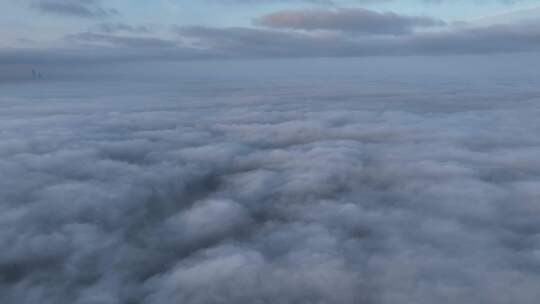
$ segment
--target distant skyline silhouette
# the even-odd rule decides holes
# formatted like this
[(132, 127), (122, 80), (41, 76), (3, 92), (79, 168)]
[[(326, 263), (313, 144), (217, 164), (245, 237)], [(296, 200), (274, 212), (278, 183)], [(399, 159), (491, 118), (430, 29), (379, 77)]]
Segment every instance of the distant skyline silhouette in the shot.
[(34, 79), (42, 79), (43, 77), (42, 73), (41, 72), (36, 70), (37, 69), (32, 69), (32, 75)]

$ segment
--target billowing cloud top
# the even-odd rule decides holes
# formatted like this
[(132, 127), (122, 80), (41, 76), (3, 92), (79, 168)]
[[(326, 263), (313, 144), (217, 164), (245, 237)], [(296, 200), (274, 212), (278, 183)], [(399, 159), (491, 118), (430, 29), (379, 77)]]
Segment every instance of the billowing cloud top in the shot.
[(476, 57), (337, 60), (228, 61), (135, 66), (131, 63), (117, 68), (114, 76), (90, 78), (87, 82), (38, 80), (27, 84), (1, 85), (0, 105), (0, 304), (40, 303), (45, 304), (165, 304), (262, 303), (401, 304), (406, 303), (493, 304), (537, 304), (540, 294), (540, 221), (540, 123), (540, 62), (506, 55), (480, 59)]

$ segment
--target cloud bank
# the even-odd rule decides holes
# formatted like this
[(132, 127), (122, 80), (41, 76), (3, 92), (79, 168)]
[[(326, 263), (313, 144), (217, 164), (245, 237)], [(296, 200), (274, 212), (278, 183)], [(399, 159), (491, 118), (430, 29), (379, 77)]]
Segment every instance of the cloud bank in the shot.
[[(212, 82), (231, 69), (211, 65), (211, 78), (197, 76), (195, 66), (185, 68), (191, 75), (188, 80), (130, 86), (113, 83), (46, 83), (19, 88), (4, 86), (0, 118), (0, 200), (0, 303), (86, 304), (95, 303), (185, 304), (214, 303), (531, 303), (537, 303), (540, 265), (539, 182), (540, 175), (539, 98), (536, 83), (484, 74), (485, 83), (475, 78), (474, 88), (456, 72), (458, 80), (438, 74), (427, 77), (367, 73), (365, 63), (348, 81), (336, 77), (346, 71), (327, 69), (326, 78), (298, 80), (311, 74), (309, 68), (293, 69), (288, 62), (290, 78), (246, 75), (232, 82)], [(246, 66), (246, 72), (261, 66)]]

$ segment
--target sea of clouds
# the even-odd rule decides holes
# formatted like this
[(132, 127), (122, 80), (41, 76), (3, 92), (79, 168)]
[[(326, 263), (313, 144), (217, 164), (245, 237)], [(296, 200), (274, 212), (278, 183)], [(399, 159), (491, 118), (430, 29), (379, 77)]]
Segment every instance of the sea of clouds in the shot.
[(394, 76), (388, 71), (342, 79), (337, 72), (318, 72), (302, 81), (292, 80), (299, 72), (293, 69), (292, 77), (264, 76), (249, 80), (220, 76), (150, 82), (74, 82), (58, 81), (0, 85), (0, 303), (84, 304), (253, 303), (299, 304), (504, 303), (536, 303), (540, 297), (540, 95), (538, 80), (489, 75), (473, 82), (458, 73), (418, 72), (410, 77)]

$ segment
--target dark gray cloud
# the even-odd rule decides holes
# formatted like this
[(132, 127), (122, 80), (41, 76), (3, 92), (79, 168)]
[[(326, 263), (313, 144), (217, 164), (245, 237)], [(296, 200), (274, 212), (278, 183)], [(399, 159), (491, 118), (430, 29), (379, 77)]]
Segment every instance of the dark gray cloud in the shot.
[(222, 28), (198, 26), (177, 26), (172, 29), (174, 38), (159, 37), (157, 33), (144, 33), (137, 28), (126, 25), (109, 28), (109, 32), (97, 29), (66, 36), (61, 44), (66, 46), (54, 48), (0, 49), (0, 64), (3, 68), (1, 78), (9, 79), (15, 66), (44, 64), (51, 68), (62, 68), (71, 69), (77, 66), (100, 63), (108, 64), (116, 62), (136, 61), (180, 61), (198, 59), (244, 59), (307, 57), (349, 57), (426, 55), (437, 56), (462, 54), (537, 53), (540, 49), (540, 32), (536, 23), (513, 24), (484, 26), (466, 25), (400, 35), (363, 35), (342, 31), (303, 31), (240, 27)]
[[(168, 67), (183, 76), (157, 82), (37, 83), (2, 87), (0, 122), (0, 232), (0, 302), (5, 304), (110, 303), (170, 304), (231, 303), (323, 303), (354, 304), (507, 303), (535, 304), (540, 296), (539, 232), (540, 147), (538, 69), (523, 63), (512, 72), (504, 68), (516, 65), (516, 57), (486, 59), (472, 58), (470, 62), (421, 59), (334, 61), (321, 65), (318, 61), (236, 62), (212, 63), (203, 74), (204, 63)], [(144, 66), (140, 71), (163, 71), (163, 67)]]
[(117, 15), (118, 11), (111, 9), (104, 8), (100, 0), (36, 0), (32, 2), (32, 7), (40, 11), (53, 14), (89, 18), (102, 18)]
[(121, 36), (117, 35), (88, 32), (83, 32), (74, 35), (70, 35), (66, 37), (67, 40), (79, 43), (84, 43), (102, 45), (102, 44), (122, 47), (135, 48), (172, 48), (178, 46), (172, 41), (171, 41), (153, 37), (141, 37)]
[(109, 22), (105, 23), (100, 23), (93, 28), (100, 32), (110, 34), (120, 33), (137, 34), (148, 34), (152, 32), (152, 28), (148, 26), (139, 25), (137, 26), (124, 23), (115, 22), (117, 23)]
[(324, 38), (318, 39), (312, 36), (300, 33), (278, 31), (248, 28), (217, 28), (198, 26), (192, 26), (188, 27), (178, 27), (176, 30), (180, 37), (195, 39), (195, 45), (204, 49), (214, 50), (227, 56), (237, 57), (246, 56), (252, 57), (263, 56), (301, 56), (306, 53), (306, 50), (311, 49), (315, 52), (324, 51), (321, 47), (325, 45), (328, 40)]
[(198, 40), (201, 45), (209, 49), (220, 50), (234, 56), (269, 56), (276, 57), (299, 56), (364, 56), (389, 55), (393, 56), (425, 54), (430, 55), (492, 53), (540, 51), (540, 31), (527, 24), (522, 25), (500, 25), (481, 27), (467, 27), (437, 31), (419, 33), (392, 38), (376, 37), (366, 38), (350, 37), (344, 34), (332, 34), (320, 33), (310, 34), (295, 32), (267, 30), (261, 29), (233, 28), (184, 27), (178, 30), (181, 35), (192, 37)]
[(535, 27), (531, 29), (531, 24), (523, 24), (521, 25), (498, 25), (476, 28), (467, 28), (453, 31), (438, 33), (427, 33), (415, 36), (405, 39), (402, 43), (405, 49), (409, 48), (411, 52), (434, 53), (432, 54), (465, 53), (495, 53), (536, 51), (540, 50), (540, 31)]
[(322, 30), (343, 31), (367, 34), (391, 34), (395, 35), (411, 33), (416, 27), (428, 27), (441, 26), (446, 25), (444, 21), (435, 19), (428, 17), (408, 16), (391, 13), (382, 13), (360, 8), (325, 10), (317, 10), (313, 9), (303, 10), (287, 10), (275, 12), (256, 19), (254, 22), (257, 25), (274, 28), (310, 30)]

